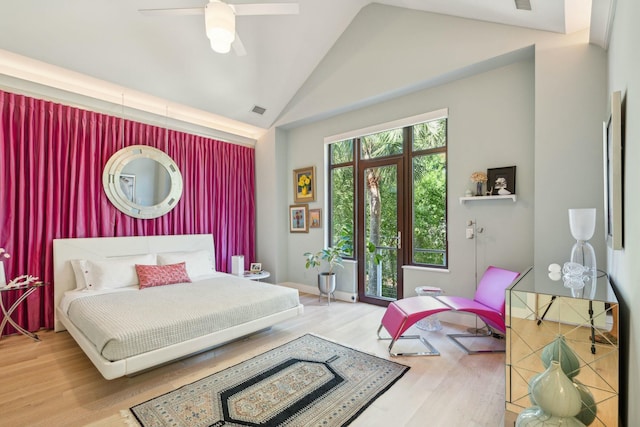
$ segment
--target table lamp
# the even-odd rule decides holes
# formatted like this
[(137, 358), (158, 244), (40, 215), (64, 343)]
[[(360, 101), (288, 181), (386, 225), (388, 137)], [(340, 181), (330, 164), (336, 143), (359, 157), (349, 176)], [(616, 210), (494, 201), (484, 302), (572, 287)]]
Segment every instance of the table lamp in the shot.
[[(596, 212), (596, 208), (589, 208), (585, 209), (569, 209), (569, 219), (571, 234), (576, 239), (576, 243), (572, 246), (570, 262), (583, 266), (583, 270), (580, 274), (584, 285), (584, 281), (591, 280), (594, 285), (597, 277), (596, 255), (593, 246), (588, 242), (593, 236), (595, 230)], [(570, 272), (568, 276), (573, 276)]]

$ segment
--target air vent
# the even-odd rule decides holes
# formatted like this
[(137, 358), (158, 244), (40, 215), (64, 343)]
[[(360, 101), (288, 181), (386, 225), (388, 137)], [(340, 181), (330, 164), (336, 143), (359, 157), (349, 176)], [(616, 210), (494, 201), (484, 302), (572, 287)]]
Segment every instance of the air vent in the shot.
[(526, 10), (530, 11), (532, 10), (531, 5), (531, 1), (529, 0), (515, 0), (516, 8), (520, 10)]
[(262, 115), (265, 113), (266, 109), (262, 107), (255, 105), (251, 111), (257, 114)]

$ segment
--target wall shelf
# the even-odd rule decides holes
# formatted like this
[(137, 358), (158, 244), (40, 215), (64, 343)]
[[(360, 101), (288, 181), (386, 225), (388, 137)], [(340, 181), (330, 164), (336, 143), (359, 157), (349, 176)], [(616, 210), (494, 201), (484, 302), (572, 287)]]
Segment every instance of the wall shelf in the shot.
[(460, 204), (462, 204), (468, 201), (477, 201), (494, 200), (498, 200), (511, 199), (515, 203), (517, 199), (517, 195), (513, 194), (509, 194), (511, 195), (499, 195), (485, 196), (465, 197), (461, 197), (459, 198)]

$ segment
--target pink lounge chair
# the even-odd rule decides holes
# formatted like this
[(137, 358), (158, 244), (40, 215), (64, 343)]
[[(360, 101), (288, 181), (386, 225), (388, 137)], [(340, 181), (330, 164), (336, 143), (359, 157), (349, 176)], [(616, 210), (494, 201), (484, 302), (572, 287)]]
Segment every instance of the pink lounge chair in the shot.
[[(489, 333), (485, 334), (453, 334), (447, 335), (469, 354), (496, 352), (496, 350), (471, 350), (464, 346), (458, 339), (468, 337), (475, 337), (495, 334), (506, 334), (505, 317), (505, 291), (521, 273), (490, 266), (482, 276), (473, 299), (453, 296), (439, 296), (435, 297), (423, 296), (412, 297), (392, 302), (388, 307), (382, 319), (378, 332), (378, 338), (383, 339), (380, 335), (383, 326), (389, 334), (391, 341), (389, 352), (392, 356), (405, 355), (439, 355), (438, 351), (423, 337), (417, 336), (403, 336), (403, 333), (419, 320), (437, 313), (451, 310), (475, 314), (487, 325)], [(429, 352), (415, 353), (397, 353), (392, 350), (398, 339), (420, 339), (430, 350)]]

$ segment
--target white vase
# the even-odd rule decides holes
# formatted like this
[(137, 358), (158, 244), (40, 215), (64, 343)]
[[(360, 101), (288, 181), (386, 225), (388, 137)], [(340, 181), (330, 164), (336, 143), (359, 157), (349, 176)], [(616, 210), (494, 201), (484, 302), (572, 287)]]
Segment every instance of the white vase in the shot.
[(531, 386), (531, 392), (533, 401), (546, 413), (558, 417), (573, 417), (579, 413), (582, 406), (580, 393), (573, 384), (573, 383), (562, 370), (559, 361), (552, 360), (549, 366), (536, 380)]
[(4, 266), (4, 264), (1, 260), (0, 262), (0, 287), (5, 286), (6, 286), (6, 280)]
[(574, 385), (579, 392), (581, 397), (582, 407), (580, 412), (576, 416), (577, 419), (581, 421), (584, 425), (588, 426), (595, 420), (597, 413), (597, 408), (595, 400), (593, 395), (587, 386), (574, 379), (573, 381)]
[(534, 406), (534, 407), (527, 408), (520, 413), (515, 424), (516, 427), (585, 427), (585, 425), (577, 419), (573, 417), (557, 417), (546, 413), (539, 407)]
[(561, 368), (566, 375), (572, 380), (580, 371), (580, 363), (579, 359), (575, 353), (566, 342), (564, 335), (557, 335), (555, 340), (544, 347), (541, 355), (541, 359), (544, 367), (548, 368), (552, 360), (560, 362)]

